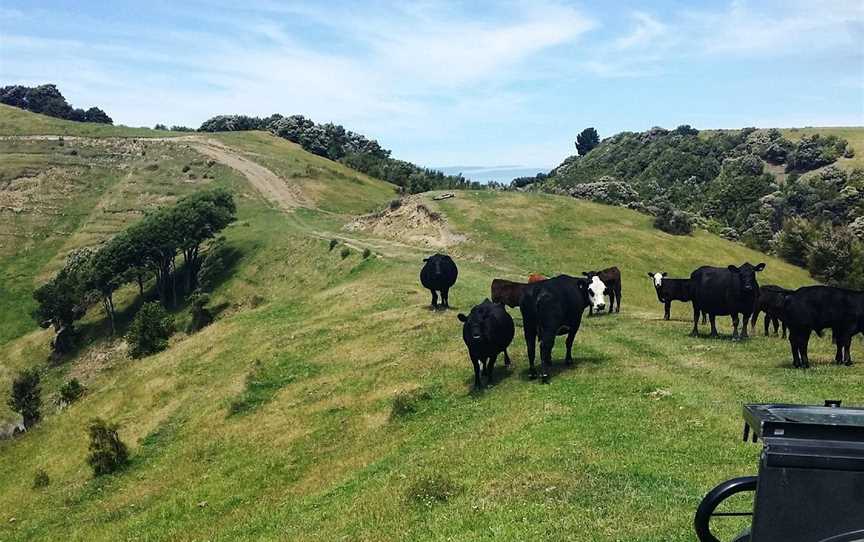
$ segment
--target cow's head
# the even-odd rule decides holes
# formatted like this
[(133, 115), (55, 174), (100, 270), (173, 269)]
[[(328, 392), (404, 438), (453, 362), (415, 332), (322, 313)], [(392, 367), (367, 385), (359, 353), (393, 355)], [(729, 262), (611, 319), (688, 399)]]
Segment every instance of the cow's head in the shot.
[(758, 288), (758, 283), (756, 277), (756, 273), (764, 270), (766, 263), (759, 263), (758, 265), (754, 266), (747, 262), (739, 267), (732, 265), (728, 265), (728, 270), (734, 274), (737, 274), (740, 278), (742, 289), (746, 292), (751, 292)]
[(463, 330), (468, 332), (466, 336), (469, 341), (474, 342), (481, 342), (487, 339), (485, 321), (489, 318), (491, 310), (494, 304), (487, 298), (483, 303), (472, 308), (471, 312), (467, 316), (461, 313), (457, 315), (458, 320), (464, 323)]
[(587, 288), (588, 299), (593, 309), (599, 311), (605, 309), (605, 295), (607, 294), (607, 290), (606, 286), (594, 272), (583, 272), (583, 275), (588, 279)]
[(667, 276), (668, 272), (659, 272), (655, 273), (649, 272), (647, 274), (652, 281), (654, 285), (655, 289), (659, 289), (662, 285), (663, 278)]
[(443, 270), (442, 265), (444, 263), (446, 256), (440, 254), (436, 254), (430, 257), (422, 259), (434, 274), (434, 275), (439, 276), (443, 274)]

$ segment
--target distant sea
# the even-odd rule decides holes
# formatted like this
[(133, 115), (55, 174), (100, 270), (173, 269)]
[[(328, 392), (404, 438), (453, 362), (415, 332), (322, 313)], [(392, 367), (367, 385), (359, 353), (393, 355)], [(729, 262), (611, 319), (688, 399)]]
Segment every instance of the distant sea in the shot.
[(513, 165), (504, 165), (502, 166), (460, 166), (434, 167), (430, 169), (439, 170), (448, 175), (455, 175), (460, 173), (467, 179), (485, 184), (491, 181), (496, 181), (504, 183), (508, 183), (514, 178), (519, 177), (534, 176), (539, 173), (548, 173), (551, 169)]

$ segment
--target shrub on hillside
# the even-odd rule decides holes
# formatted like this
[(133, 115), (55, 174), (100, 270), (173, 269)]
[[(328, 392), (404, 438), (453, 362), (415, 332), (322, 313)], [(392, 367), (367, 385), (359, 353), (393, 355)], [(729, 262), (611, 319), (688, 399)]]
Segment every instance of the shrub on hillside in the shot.
[(12, 384), (10, 396), (7, 403), (11, 410), (21, 415), (25, 429), (29, 429), (41, 420), (41, 408), (42, 404), (41, 395), (40, 376), (37, 369), (33, 368), (24, 370), (18, 373)]
[(763, 219), (756, 219), (750, 227), (742, 233), (742, 240), (746, 246), (767, 253), (771, 247), (771, 243), (774, 237), (774, 233), (769, 222)]
[(331, 251), (337, 246), (339, 242), (338, 239), (337, 239), (334, 238), (329, 241), (329, 251)]
[(194, 333), (213, 323), (213, 315), (206, 305), (209, 303), (210, 299), (209, 295), (205, 293), (198, 293), (191, 300), (191, 320), (187, 329), (187, 333)]
[(806, 266), (811, 246), (815, 237), (812, 226), (806, 220), (799, 218), (793, 218), (784, 222), (783, 228), (776, 234), (772, 241), (772, 248), (775, 253), (784, 260), (788, 262), (802, 267)]
[(808, 136), (802, 137), (789, 154), (787, 162), (786, 170), (802, 172), (809, 171), (833, 163), (846, 152), (848, 142), (844, 139), (831, 135), (822, 137), (819, 133)]
[(88, 431), (90, 440), (87, 461), (96, 477), (118, 471), (128, 464), (128, 451), (126, 446), (120, 439), (117, 433), (117, 426), (97, 418), (92, 420), (88, 427)]
[(46, 487), (50, 484), (50, 478), (46, 471), (40, 468), (35, 472), (34, 479), (32, 486), (33, 489), (40, 489)]
[(159, 303), (151, 302), (143, 305), (134, 319), (127, 335), (127, 339), (130, 346), (130, 355), (135, 358), (145, 357), (163, 350), (167, 347), (168, 340), (174, 331), (174, 323), (173, 318)]
[(808, 268), (813, 277), (826, 284), (851, 287), (856, 286), (849, 281), (857, 267), (864, 266), (864, 256), (861, 245), (846, 227), (833, 229), (825, 228), (813, 243), (808, 254), (807, 262)]
[(368, 259), (371, 255), (372, 254), (371, 250), (367, 247), (363, 250), (362, 254), (362, 258), (364, 259)]
[(111, 118), (103, 111), (95, 106), (87, 110), (72, 108), (54, 84), (46, 84), (34, 87), (27, 87), (19, 85), (8, 86), (0, 88), (0, 103), (53, 117), (80, 122), (91, 122), (112, 124)]
[(577, 151), (580, 156), (583, 156), (587, 154), (600, 143), (599, 135), (594, 127), (588, 127), (578, 134), (575, 144)]
[(351, 252), (350, 248), (346, 246), (347, 247), (343, 247), (340, 253), (341, 258), (343, 259), (347, 258), (350, 254)]
[(76, 401), (85, 393), (86, 389), (77, 379), (73, 378), (60, 388), (60, 398), (61, 404), (68, 405)]
[(654, 227), (668, 233), (675, 235), (689, 235), (693, 230), (693, 221), (690, 215), (687, 213), (676, 209), (670, 205), (666, 205), (659, 209), (658, 213), (654, 221)]
[(573, 197), (611, 205), (625, 205), (635, 201), (639, 198), (638, 194), (628, 183), (617, 181), (614, 177), (604, 176), (596, 182), (577, 184), (570, 189), (569, 194)]

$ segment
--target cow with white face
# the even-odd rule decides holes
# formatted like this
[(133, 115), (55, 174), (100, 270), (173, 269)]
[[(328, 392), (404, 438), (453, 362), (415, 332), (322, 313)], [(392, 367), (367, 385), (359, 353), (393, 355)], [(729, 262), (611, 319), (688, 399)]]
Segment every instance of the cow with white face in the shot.
[[(671, 301), (692, 302), (692, 283), (690, 279), (667, 278), (667, 272), (648, 272), (647, 275), (652, 282), (657, 295), (658, 301), (664, 305), (664, 320), (670, 320), (671, 316)], [(702, 316), (704, 324), (706, 316), (704, 313)]]
[(589, 309), (589, 314), (593, 314), (595, 310), (602, 311), (606, 308), (605, 296), (607, 295), (607, 288), (603, 281), (596, 275), (592, 275), (588, 277), (589, 282), (588, 287)]
[(651, 277), (653, 281), (655, 289), (659, 291), (662, 285), (663, 279), (665, 277), (669, 274), (665, 272), (658, 272), (656, 273), (649, 273), (649, 277)]

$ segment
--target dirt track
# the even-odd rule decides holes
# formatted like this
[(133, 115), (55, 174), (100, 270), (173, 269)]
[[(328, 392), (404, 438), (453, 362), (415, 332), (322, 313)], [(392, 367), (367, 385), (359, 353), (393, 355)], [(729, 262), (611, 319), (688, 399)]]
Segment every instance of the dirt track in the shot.
[(311, 207), (310, 203), (298, 187), (283, 180), (267, 168), (246, 158), (216, 140), (193, 136), (178, 139), (188, 142), (194, 149), (220, 163), (229, 167), (243, 174), (249, 181), (264, 197), (280, 206), (284, 210), (291, 210), (301, 207)]

